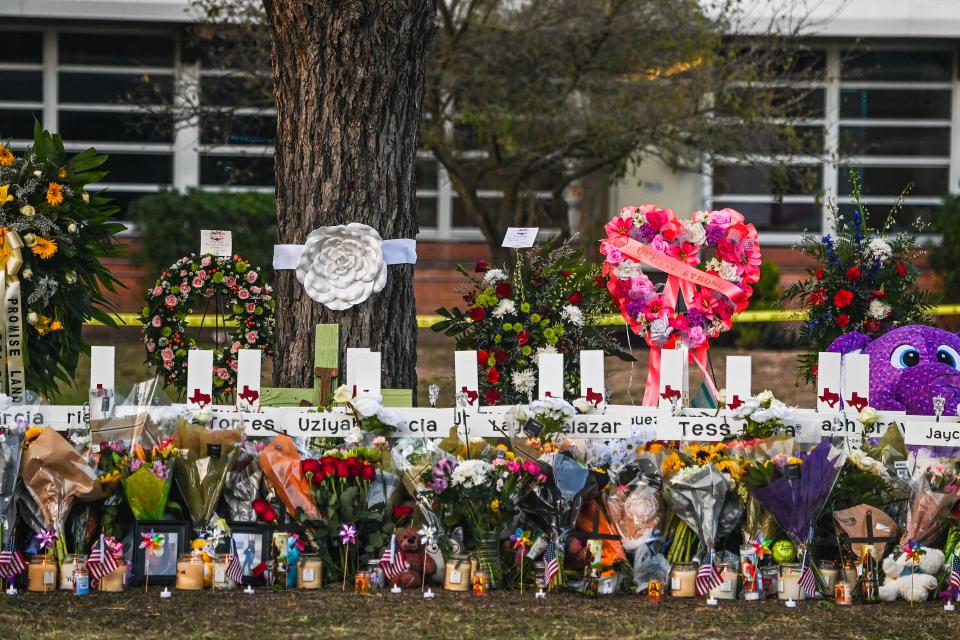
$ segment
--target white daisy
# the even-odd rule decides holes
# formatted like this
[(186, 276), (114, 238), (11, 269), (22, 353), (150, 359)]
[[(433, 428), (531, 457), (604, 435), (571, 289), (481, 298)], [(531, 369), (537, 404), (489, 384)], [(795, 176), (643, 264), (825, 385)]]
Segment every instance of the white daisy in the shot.
[(868, 317), (880, 320), (886, 318), (887, 316), (892, 310), (890, 306), (880, 300), (872, 300), (869, 305), (867, 313)]
[(527, 393), (533, 391), (536, 385), (536, 375), (533, 369), (525, 369), (520, 371), (516, 371), (511, 374), (511, 379), (514, 389), (520, 393)]
[(509, 299), (502, 299), (497, 305), (492, 312), (492, 315), (497, 318), (502, 318), (507, 315), (516, 313), (516, 306), (513, 300)]
[(496, 269), (491, 269), (486, 272), (483, 279), (486, 284), (490, 285), (494, 285), (499, 282), (507, 280), (507, 274), (503, 270), (494, 268)]
[(584, 320), (582, 310), (575, 305), (565, 305), (561, 311), (561, 317), (565, 319), (575, 326), (580, 327), (584, 326)]

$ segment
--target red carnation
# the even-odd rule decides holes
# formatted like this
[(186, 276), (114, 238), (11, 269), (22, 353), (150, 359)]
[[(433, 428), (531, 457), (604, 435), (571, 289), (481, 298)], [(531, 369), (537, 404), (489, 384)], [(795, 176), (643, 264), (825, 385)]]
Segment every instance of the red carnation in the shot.
[(255, 498), (251, 504), (258, 518), (264, 522), (271, 523), (277, 519), (277, 514), (267, 501), (261, 498)]
[(507, 298), (511, 297), (513, 293), (511, 283), (504, 281), (498, 283), (495, 287), (495, 291), (496, 295), (502, 298)]
[(304, 474), (310, 473), (315, 475), (319, 471), (321, 470), (321, 464), (319, 460), (315, 459), (303, 459), (301, 463), (302, 470)]
[(367, 481), (371, 481), (375, 479), (376, 475), (376, 469), (374, 465), (368, 463), (364, 463), (360, 470), (360, 479)]
[(853, 300), (854, 295), (850, 290), (842, 289), (836, 293), (833, 299), (834, 305), (838, 308), (843, 308), (849, 306)]
[(486, 316), (486, 311), (481, 307), (477, 306), (469, 309), (469, 315), (472, 321), (479, 321), (483, 320)]
[(517, 335), (517, 340), (518, 344), (522, 346), (527, 344), (529, 340), (529, 333), (525, 331), (520, 331)]
[(816, 306), (822, 304), (826, 301), (827, 297), (827, 292), (823, 289), (818, 289), (811, 292), (809, 299), (811, 303)]
[(508, 354), (505, 350), (497, 348), (494, 352), (495, 361), (499, 364), (505, 364), (508, 360)]
[(413, 509), (410, 505), (406, 504), (397, 504), (393, 509), (393, 519), (396, 521), (400, 521), (408, 517), (413, 514)]
[(576, 291), (567, 298), (569, 303), (574, 305), (578, 305), (582, 303), (583, 299), (582, 293), (580, 291)]
[(897, 273), (900, 277), (904, 277), (906, 274), (906, 270), (907, 272), (905, 265), (902, 263), (897, 263), (896, 268)]
[(837, 326), (840, 328), (844, 328), (849, 325), (850, 321), (849, 315), (841, 314), (837, 316), (835, 321)]
[(484, 392), (485, 401), (489, 405), (494, 405), (500, 400), (501, 394), (498, 390), (494, 389), (490, 389)]
[(821, 268), (817, 268), (815, 272), (815, 276), (817, 280), (823, 280), (824, 276), (824, 270), (821, 266)]
[(489, 356), (489, 352), (485, 350), (479, 350), (477, 353), (477, 360), (479, 366), (486, 366)]
[(872, 296), (877, 299), (881, 299), (886, 297), (886, 292), (881, 289), (876, 290), (872, 291)]
[(495, 368), (491, 368), (487, 373), (487, 380), (489, 384), (494, 384), (499, 383), (500, 375), (499, 371)]
[(862, 273), (860, 267), (854, 266), (846, 270), (846, 278), (852, 282), (856, 282), (862, 277)]
[(488, 271), (490, 267), (489, 263), (485, 260), (480, 259), (476, 261), (475, 268), (475, 273), (484, 273)]

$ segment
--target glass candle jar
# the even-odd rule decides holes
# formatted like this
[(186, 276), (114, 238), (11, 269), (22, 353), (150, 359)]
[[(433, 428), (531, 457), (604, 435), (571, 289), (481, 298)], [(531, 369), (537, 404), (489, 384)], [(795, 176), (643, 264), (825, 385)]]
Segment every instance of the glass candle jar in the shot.
[(299, 558), (297, 576), (297, 588), (302, 589), (314, 590), (322, 588), (323, 574), (323, 564), (319, 554), (304, 554)]
[(781, 565), (780, 579), (778, 586), (778, 596), (780, 600), (793, 600), (795, 601), (804, 599), (804, 595), (803, 591), (800, 587), (799, 581), (801, 576), (801, 565), (797, 563), (785, 563)]
[(471, 586), (471, 563), (469, 557), (465, 555), (453, 555), (446, 561), (445, 568), (444, 589), (453, 591), (462, 592), (469, 590)]
[(831, 560), (822, 560), (817, 563), (818, 569), (823, 579), (826, 594), (833, 593), (834, 587), (836, 583), (838, 575), (838, 571), (837, 564)]
[(672, 596), (677, 597), (696, 597), (696, 588), (695, 584), (698, 568), (695, 563), (678, 563), (673, 566), (670, 575), (670, 591)]
[(58, 585), (57, 580), (57, 575), (58, 571), (56, 562), (52, 555), (37, 555), (30, 559), (28, 567), (28, 584), (27, 589), (31, 592), (51, 592), (56, 590)]
[(480, 571), (475, 571), (472, 576), (472, 591), (475, 596), (486, 596), (489, 588), (489, 576), (486, 572)]
[(355, 574), (355, 580), (354, 584), (355, 588), (355, 593), (369, 595), (370, 593), (370, 577), (367, 571), (360, 571)]
[(77, 567), (85, 564), (85, 556), (78, 554), (67, 554), (64, 558), (60, 565), (59, 588), (61, 590), (72, 591), (74, 587), (74, 574)]
[(763, 599), (773, 599), (778, 598), (780, 570), (778, 566), (769, 566), (760, 568), (760, 576), (762, 595)]
[(722, 563), (719, 568), (723, 581), (717, 588), (713, 589), (709, 592), (710, 597), (717, 599), (724, 599), (729, 600), (736, 599), (737, 595), (738, 575), (738, 565), (733, 563)]
[(128, 568), (124, 565), (120, 565), (117, 569), (103, 577), (98, 583), (98, 590), (102, 592), (123, 592), (125, 589), (125, 579)]
[(740, 547), (740, 560), (739, 575), (741, 579), (741, 596), (746, 600), (751, 600), (755, 601), (761, 599), (762, 587), (762, 578), (758, 564), (758, 555), (755, 547), (751, 544), (747, 544)]
[(214, 558), (213, 567), (213, 571), (212, 588), (218, 591), (231, 590), (235, 588), (236, 584), (227, 574), (228, 569), (231, 557), (229, 554), (219, 554)]
[(649, 602), (655, 604), (661, 603), (663, 598), (663, 583), (659, 580), (653, 579), (648, 582), (647, 591), (647, 597)]
[(83, 561), (81, 561), (73, 568), (72, 583), (73, 581), (72, 590), (73, 594), (79, 596), (89, 595), (90, 591), (90, 583), (89, 574)]
[(202, 590), (204, 586), (204, 563), (201, 555), (189, 554), (180, 554), (177, 564), (177, 569), (176, 588), (180, 590)]
[(383, 571), (380, 565), (379, 559), (374, 558), (367, 561), (367, 571), (370, 577), (370, 583), (371, 593), (385, 589), (386, 583), (386, 579)]

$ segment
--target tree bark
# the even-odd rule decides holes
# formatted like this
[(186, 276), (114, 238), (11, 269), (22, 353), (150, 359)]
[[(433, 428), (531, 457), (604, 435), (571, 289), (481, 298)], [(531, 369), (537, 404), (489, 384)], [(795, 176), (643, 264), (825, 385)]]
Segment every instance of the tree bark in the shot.
[[(275, 154), (278, 243), (301, 244), (316, 227), (357, 222), (372, 226), (384, 239), (414, 238), (418, 232), (415, 172), (427, 58), (435, 30), (436, 0), (263, 0), (271, 41), (277, 123)], [(365, 302), (343, 312), (334, 312), (307, 298), (293, 271), (279, 271), (276, 278), (277, 318), (276, 354), (273, 361), (274, 385), (305, 388), (313, 385), (313, 336), (316, 323), (339, 323), (341, 379), (346, 347), (367, 347), (382, 353), (382, 380), (384, 388), (416, 388), (416, 324), (411, 265), (390, 265), (386, 288)]]

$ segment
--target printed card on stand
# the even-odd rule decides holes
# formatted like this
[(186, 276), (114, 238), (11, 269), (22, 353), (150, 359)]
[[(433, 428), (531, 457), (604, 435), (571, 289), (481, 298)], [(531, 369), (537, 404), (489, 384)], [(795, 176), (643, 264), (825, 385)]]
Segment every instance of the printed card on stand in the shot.
[(501, 246), (507, 248), (529, 248), (534, 245), (539, 229), (539, 227), (508, 227)]
[(358, 354), (357, 365), (359, 369), (356, 374), (355, 382), (356, 386), (355, 395), (381, 395), (381, 353), (367, 350)]
[(602, 350), (585, 350), (580, 352), (580, 375), (581, 381), (580, 396), (596, 408), (606, 405), (605, 386), (604, 354)]
[(241, 349), (237, 352), (238, 358), (237, 381), (237, 409), (243, 411), (260, 411), (260, 399), (262, 352), (258, 349)]
[(752, 360), (750, 356), (726, 356), (726, 402), (728, 409), (736, 409), (752, 396)]
[(474, 408), (479, 406), (479, 381), (477, 351), (472, 350), (468, 351), (455, 351), (455, 383), (454, 394), (455, 398), (461, 394), (466, 405)]
[(819, 352), (818, 357), (817, 384), (817, 411), (830, 413), (841, 411), (841, 353)]
[(676, 349), (665, 349), (661, 351), (661, 368), (659, 386), (659, 399), (658, 406), (662, 408), (670, 408), (674, 402), (679, 401), (683, 402), (688, 396), (689, 376), (688, 351), (685, 347)]
[(563, 355), (558, 353), (541, 353), (538, 358), (538, 365), (539, 369), (538, 378), (538, 396), (540, 400), (548, 397), (563, 398)]
[(212, 404), (213, 350), (190, 350), (188, 354), (187, 377), (187, 398), (188, 407), (193, 410), (201, 409)]
[(227, 230), (201, 230), (200, 255), (210, 254), (214, 256), (223, 257), (230, 257), (232, 254), (232, 232)]
[(115, 403), (115, 346), (91, 346), (90, 361), (90, 386), (89, 395), (90, 417), (95, 420), (108, 418), (111, 414)]
[(844, 410), (860, 412), (869, 404), (869, 383), (870, 379), (869, 356), (865, 354), (847, 354), (842, 357), (843, 381), (843, 396), (842, 403)]

